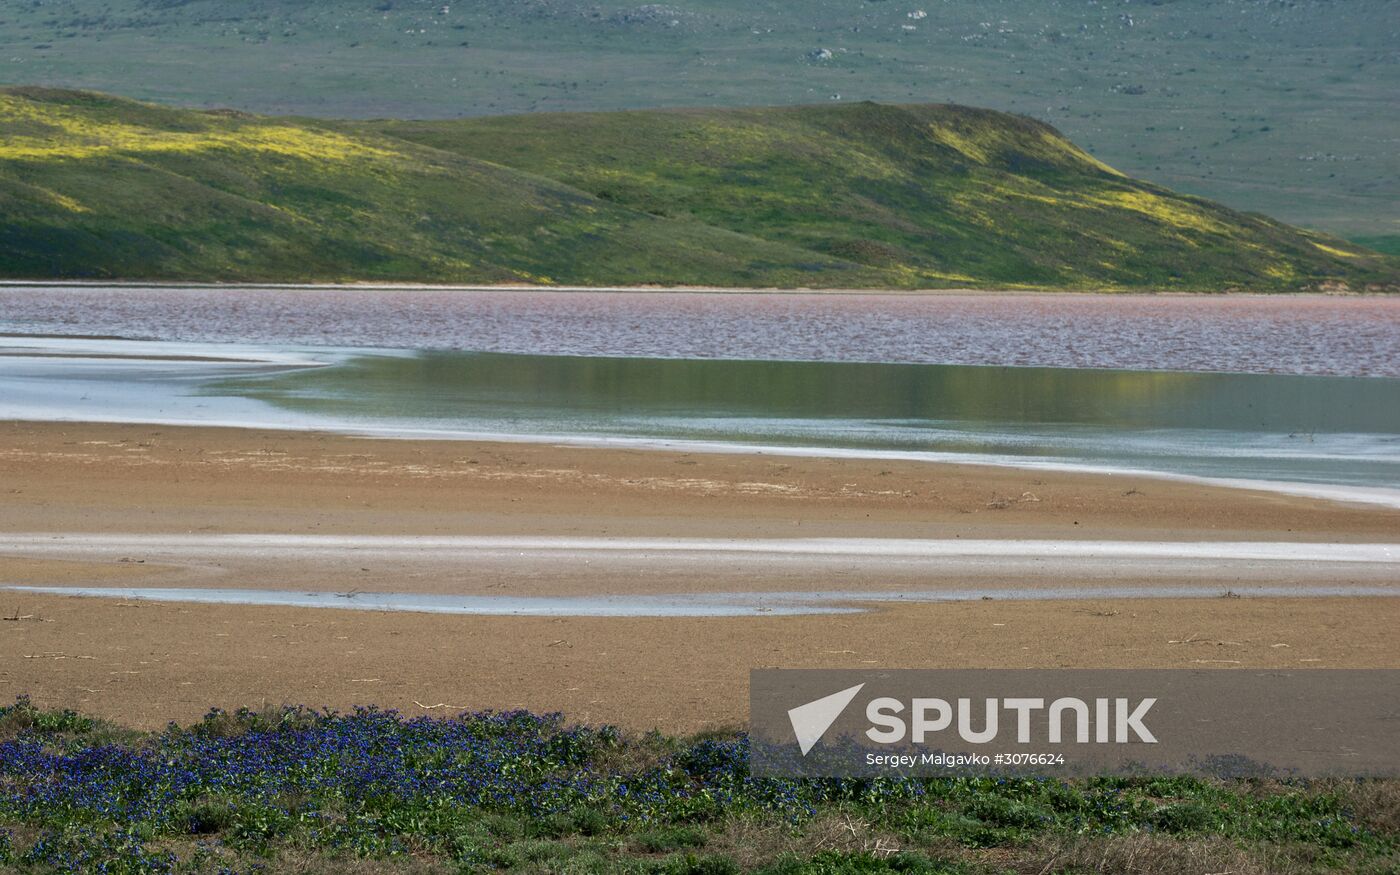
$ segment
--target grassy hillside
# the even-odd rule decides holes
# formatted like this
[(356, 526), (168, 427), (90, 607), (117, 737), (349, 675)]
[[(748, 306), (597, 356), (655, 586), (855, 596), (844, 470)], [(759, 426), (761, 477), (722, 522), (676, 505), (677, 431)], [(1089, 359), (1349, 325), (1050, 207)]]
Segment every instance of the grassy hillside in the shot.
[(429, 123), (378, 123), (372, 129), (560, 180), (608, 201), (660, 215), (694, 218), (712, 225), (889, 270), (909, 286), (937, 282), (1080, 287), (1125, 286), (1216, 288), (1231, 285), (1277, 287), (1316, 282), (1329, 276), (1376, 279), (1386, 273), (1379, 259), (1353, 244), (1300, 231), (1260, 216), (1249, 216), (1122, 175), (1100, 163), (1043, 123), (989, 111), (953, 106), (854, 105), (771, 109), (532, 115)]
[(208, 280), (377, 280), (574, 282), (589, 283), (686, 277), (728, 283), (796, 283), (813, 270), (867, 284), (878, 279), (856, 266), (692, 222), (663, 220), (599, 200), (562, 184), (485, 162), (369, 133), (347, 135), (312, 122), (173, 110), (85, 93), (19, 89), (0, 92), (0, 275), (14, 277), (112, 277)]
[(168, 109), (79, 91), (0, 90), (0, 274), (13, 277), (106, 277), (235, 280), (395, 280), (880, 287), (979, 286), (1297, 289), (1335, 280), (1357, 285), (1398, 282), (1400, 263), (1341, 240), (1302, 231), (1121, 176), (1037, 121), (963, 107), (851, 105), (765, 109), (538, 115), (437, 122), (331, 122)]
[(1395, 0), (1152, 0), (1148, 2), (1048, 2), (1044, 0), (802, 0), (688, 0), (653, 4), (642, 0), (239, 0), (28, 0), (0, 4), (0, 82), (58, 85), (124, 94), (175, 104), (333, 117), (446, 117), (679, 106), (783, 105), (828, 102), (960, 103), (1025, 114), (1048, 121), (1101, 159), (1130, 174), (1294, 223), (1352, 235), (1400, 234), (1400, 150), (1395, 149), (1394, 96), (1400, 89)]

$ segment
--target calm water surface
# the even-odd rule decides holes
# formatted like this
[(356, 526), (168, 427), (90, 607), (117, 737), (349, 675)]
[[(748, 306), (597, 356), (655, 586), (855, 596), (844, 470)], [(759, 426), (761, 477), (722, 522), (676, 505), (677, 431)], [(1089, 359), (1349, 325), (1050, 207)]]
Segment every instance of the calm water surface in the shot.
[(104, 336), (167, 341), (425, 349), (588, 356), (889, 362), (1238, 372), (1400, 377), (1400, 299), (1299, 296), (996, 295), (741, 294), (422, 290), (41, 287), (0, 285), (0, 333)]
[(0, 418), (153, 422), (324, 429), (386, 435), (634, 442), (988, 462), (1025, 466), (1149, 471), (1172, 475), (1383, 491), (1382, 502), (1400, 507), (1400, 300), (1376, 298), (786, 295), (659, 293), (40, 288), (0, 286)]

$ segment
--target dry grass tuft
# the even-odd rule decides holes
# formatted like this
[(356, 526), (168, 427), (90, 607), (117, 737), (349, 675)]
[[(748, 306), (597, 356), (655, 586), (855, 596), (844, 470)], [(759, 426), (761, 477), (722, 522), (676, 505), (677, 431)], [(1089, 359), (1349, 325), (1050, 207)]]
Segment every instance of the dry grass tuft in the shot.
[(1111, 875), (1269, 875), (1300, 875), (1316, 871), (1311, 858), (1288, 846), (1258, 845), (1246, 849), (1224, 838), (1176, 839), (1146, 834), (1129, 836), (1094, 838), (1049, 838), (1023, 852), (1014, 852), (1014, 859), (999, 862), (1024, 875), (1051, 875), (1055, 873), (1107, 873)]
[(876, 830), (866, 821), (851, 813), (822, 815), (797, 827), (781, 820), (746, 816), (732, 817), (706, 844), (706, 851), (732, 859), (744, 871), (769, 863), (785, 855), (807, 858), (823, 852), (836, 852), (844, 854), (868, 853), (877, 857), (888, 857), (908, 849), (893, 835)]
[(1381, 834), (1400, 835), (1400, 779), (1342, 780), (1331, 787), (1351, 810), (1355, 821), (1360, 825)]

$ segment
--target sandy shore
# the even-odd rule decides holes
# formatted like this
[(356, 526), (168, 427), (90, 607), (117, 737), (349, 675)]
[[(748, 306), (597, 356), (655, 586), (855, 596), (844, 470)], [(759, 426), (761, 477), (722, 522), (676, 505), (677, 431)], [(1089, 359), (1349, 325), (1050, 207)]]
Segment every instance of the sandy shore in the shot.
[(1115, 601), (922, 605), (847, 616), (716, 619), (638, 619), (459, 617), (419, 614), (138, 603), (58, 597), (25, 597), (3, 607), (4, 615), (18, 610), (33, 617), (0, 623), (0, 695), (27, 692), (42, 704), (67, 706), (149, 728), (200, 716), (207, 708), (286, 703), (336, 706), (371, 702), (419, 715), (489, 707), (563, 711), (572, 719), (681, 731), (741, 723), (746, 719), (748, 671), (752, 668), (1063, 667), (1299, 668), (1400, 667), (1395, 630), (1400, 627), (1400, 599)]
[(366, 439), (321, 433), (104, 424), (0, 423), (0, 532), (196, 532), (744, 537), (977, 537), (1216, 540), (1391, 541), (1396, 534), (1400, 511), (1131, 476), (1067, 473), (882, 460), (830, 459), (549, 446), (544, 444)]
[[(0, 696), (28, 692), (42, 704), (72, 706), (142, 726), (196, 716), (209, 706), (294, 702), (339, 707), (367, 701), (424, 714), (464, 707), (560, 709), (575, 719), (678, 730), (742, 721), (749, 668), (830, 666), (1329, 667), (1400, 666), (1400, 598), (1189, 599), (878, 605), (867, 613), (838, 616), (699, 618), (480, 617), (119, 601), (4, 593), (1, 603), (0, 646)], [(1000, 538), (1217, 541), (1394, 542), (1400, 511), (1141, 478), (886, 461), (805, 459), (478, 443), (371, 440), (324, 434), (85, 424), (0, 423), (0, 533), (279, 534), (749, 538)], [(0, 583), (162, 586), (183, 570), (127, 559), (97, 561), (0, 555)], [(447, 584), (429, 571), (387, 567), (327, 572), (269, 565), (266, 572), (315, 588), (441, 591)], [(555, 569), (500, 580), (520, 592), (645, 591), (646, 570), (630, 578)], [(906, 583), (855, 567), (820, 585), (858, 590)], [(699, 590), (716, 585), (716, 571), (701, 566), (663, 574), (667, 588)], [(719, 577), (726, 588), (792, 586), (804, 581), (798, 574)], [(1222, 569), (1222, 590), (1236, 580)]]

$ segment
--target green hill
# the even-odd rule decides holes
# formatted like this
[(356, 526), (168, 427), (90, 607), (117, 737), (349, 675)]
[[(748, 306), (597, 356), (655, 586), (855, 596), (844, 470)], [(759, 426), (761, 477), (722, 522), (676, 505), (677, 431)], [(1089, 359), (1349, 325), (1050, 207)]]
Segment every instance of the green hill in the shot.
[(366, 280), (915, 288), (952, 285), (1074, 288), (1297, 289), (1329, 282), (1394, 284), (1400, 276), (1400, 262), (1335, 238), (1303, 231), (1120, 176), (1038, 121), (964, 107), (853, 105), (760, 109), (538, 115), (437, 122), (332, 122), (165, 108), (84, 92), (21, 88), (0, 91), (0, 276), (284, 281)]
[(537, 112), (582, 112), (669, 107), (800, 105), (825, 102), (958, 103), (1023, 114), (1051, 123), (1086, 150), (1126, 173), (1296, 224), (1353, 237), (1400, 234), (1400, 149), (1395, 148), (1395, 95), (1400, 92), (1395, 0), (908, 0), (682, 0), (316, 0), (13, 0), (0, 5), (0, 80), (102, 91), (175, 105), (333, 118), (444, 118)]
[(874, 283), (858, 266), (818, 259), (812, 254), (691, 222), (669, 221), (607, 203), (557, 182), (370, 132), (348, 135), (317, 123), (168, 109), (78, 92), (15, 89), (0, 92), (0, 275), (15, 277), (97, 277), (205, 280), (609, 281), (621, 278), (705, 277), (723, 283), (796, 282), (809, 270), (789, 266), (819, 260), (811, 269)]

